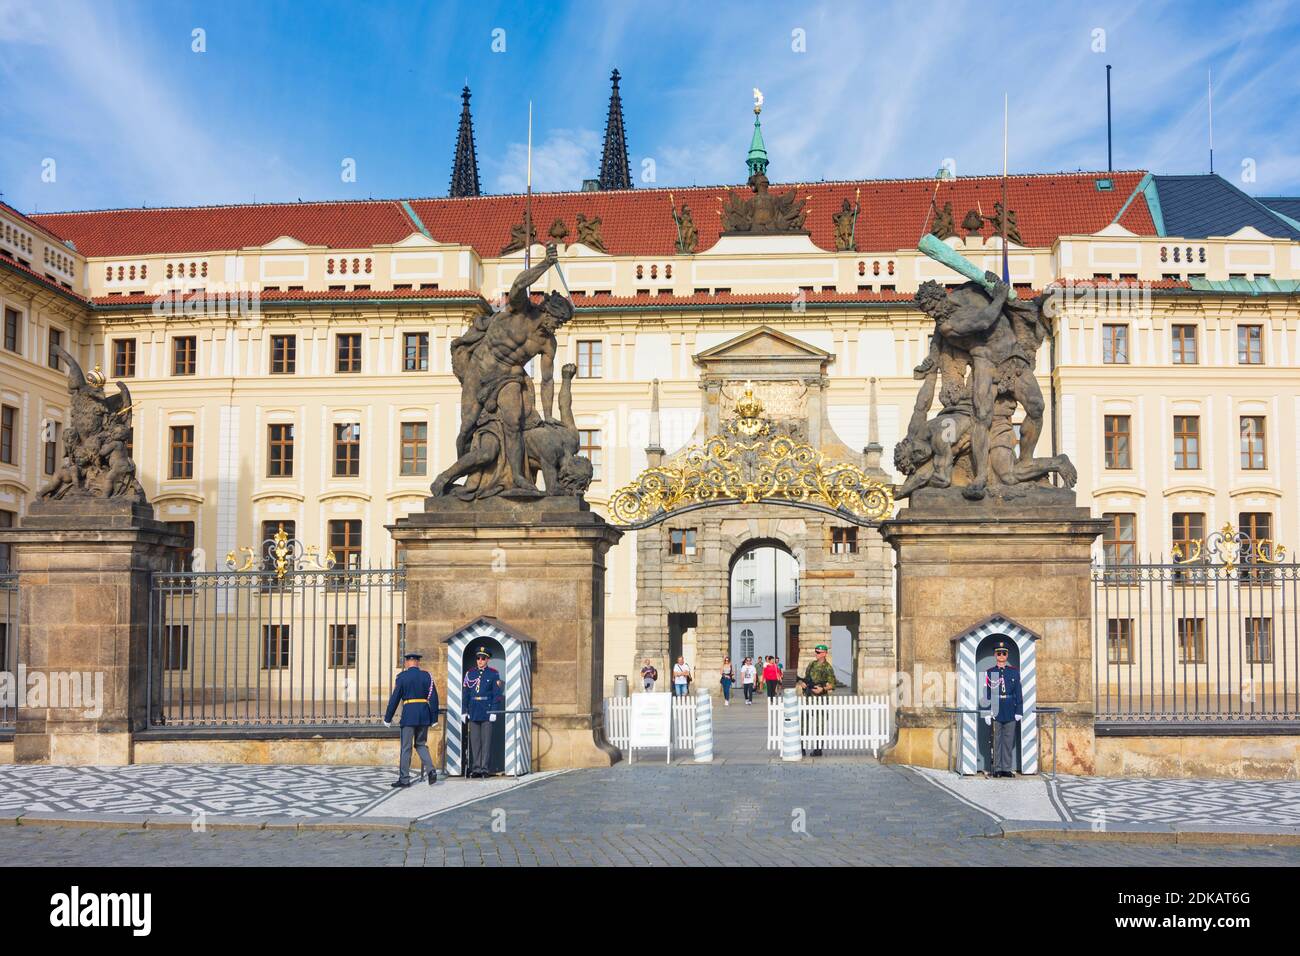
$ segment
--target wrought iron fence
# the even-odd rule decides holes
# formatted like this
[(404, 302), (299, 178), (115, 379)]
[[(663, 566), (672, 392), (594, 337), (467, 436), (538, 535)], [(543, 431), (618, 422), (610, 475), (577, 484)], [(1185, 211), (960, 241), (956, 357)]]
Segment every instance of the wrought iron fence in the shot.
[(182, 571), (154, 573), (151, 584), (148, 711), (151, 728), (362, 727), (380, 724), (404, 643), (405, 601), (404, 570), (391, 568), (333, 567), (332, 556), (311, 568), (300, 550), (279, 540), (279, 560), (264, 561), (259, 568), (249, 559), (240, 566), (228, 555), (226, 571)]
[(1228, 526), (1186, 550), (1175, 549), (1172, 562), (1098, 565), (1093, 567), (1093, 623), (1095, 707), (1098, 729), (1118, 732), (1150, 726), (1214, 732), (1300, 732), (1300, 565), (1284, 561), (1286, 550), (1266, 540), (1255, 541)]
[(0, 731), (13, 731), (16, 725), (17, 694), (20, 690), (18, 679), (18, 636), (19, 602), (18, 577), (16, 573), (0, 573), (0, 672), (9, 675), (0, 691)]

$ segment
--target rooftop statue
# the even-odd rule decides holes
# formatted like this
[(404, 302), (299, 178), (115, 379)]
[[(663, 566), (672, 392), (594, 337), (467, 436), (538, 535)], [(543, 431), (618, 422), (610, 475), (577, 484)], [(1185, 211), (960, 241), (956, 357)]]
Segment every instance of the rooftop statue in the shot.
[(749, 177), (748, 184), (755, 195), (748, 199), (741, 198), (734, 190), (730, 190), (722, 211), (722, 233), (777, 234), (803, 232), (806, 213), (804, 209), (807, 200), (798, 200), (794, 189), (779, 195), (769, 193), (769, 182), (764, 172), (756, 172)]
[(97, 369), (87, 375), (73, 355), (58, 345), (52, 347), (68, 368), (70, 406), (69, 421), (63, 432), (64, 456), (50, 483), (40, 490), (39, 498), (56, 500), (81, 498), (122, 499), (145, 504), (146, 496), (136, 476), (136, 469), (129, 450), (132, 437), (131, 413), (132, 405), (129, 391), (124, 383), (118, 383), (118, 395), (107, 396), (104, 390), (105, 378)]
[(602, 220), (600, 216), (589, 219), (582, 213), (578, 213), (576, 217), (577, 243), (584, 244), (595, 251), (606, 252), (601, 232)]
[[(546, 479), (546, 495), (583, 494), (591, 480), (591, 462), (578, 456), (579, 438), (571, 410), (571, 382), (577, 368), (566, 366), (561, 394), (561, 420), (553, 419), (555, 331), (573, 317), (573, 302), (556, 291), (547, 294), (540, 303), (532, 301), (528, 288), (557, 263), (556, 246), (548, 244), (545, 259), (516, 277), (503, 310), (476, 318), (469, 330), (451, 343), (452, 368), (462, 387), (460, 429), (456, 442), (458, 460), (435, 479), (430, 488), (434, 496), (454, 495), (466, 501), (497, 496), (524, 498), (543, 496), (534, 479), (539, 470)], [(534, 381), (525, 368), (536, 357), (541, 375), (541, 411), (537, 411)], [(452, 484), (464, 477), (464, 484)]]
[(839, 212), (832, 215), (835, 235), (835, 246), (837, 251), (856, 251), (855, 231), (856, 221), (860, 211), (860, 205), (856, 202), (852, 203), (845, 197)]

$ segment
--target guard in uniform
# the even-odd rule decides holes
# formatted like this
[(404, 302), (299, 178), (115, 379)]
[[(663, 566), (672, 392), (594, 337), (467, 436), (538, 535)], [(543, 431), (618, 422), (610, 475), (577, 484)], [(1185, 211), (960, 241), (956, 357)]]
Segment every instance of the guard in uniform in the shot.
[(489, 777), (493, 724), (497, 718), (490, 710), (502, 709), (504, 684), (498, 671), (489, 666), (490, 654), (482, 645), (476, 653), (476, 667), (469, 670), (464, 674), (462, 695), (469, 734), (469, 777)]
[[(802, 681), (805, 697), (823, 697), (831, 694), (837, 685), (834, 669), (827, 656), (829, 650), (825, 644), (818, 644), (815, 648), (815, 660), (808, 665)], [(824, 725), (824, 717), (819, 719), (814, 729), (814, 733), (820, 733)], [(822, 756), (822, 748), (817, 748), (812, 751), (812, 756)]]
[(984, 720), (993, 727), (993, 777), (1013, 777), (1017, 726), (1023, 716), (1023, 703), (1019, 670), (1008, 663), (1009, 649), (1006, 642), (1000, 640), (995, 648), (995, 665), (986, 671), (985, 695), (990, 707), (989, 713)]
[(438, 721), (439, 700), (433, 676), (419, 667), (422, 655), (408, 652), (404, 657), (405, 669), (398, 675), (386, 709), (384, 725), (390, 728), (398, 705), (402, 704), (399, 779), (391, 787), (402, 788), (411, 786), (410, 769), (413, 748), (417, 751), (422, 762), (422, 777), (426, 777), (430, 786), (435, 785), (437, 771), (427, 746), (428, 729)]

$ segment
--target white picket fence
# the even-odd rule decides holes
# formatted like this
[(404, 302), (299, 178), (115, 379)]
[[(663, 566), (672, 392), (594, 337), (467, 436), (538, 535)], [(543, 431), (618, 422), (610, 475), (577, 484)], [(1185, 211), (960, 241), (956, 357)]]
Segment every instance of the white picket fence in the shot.
[[(802, 746), (807, 750), (820, 749), (826, 751), (877, 751), (888, 743), (891, 734), (889, 698), (885, 696), (860, 696), (800, 697), (796, 701), (800, 712), (800, 734)], [(779, 697), (769, 701), (767, 715), (767, 749), (780, 751), (783, 719), (783, 700)]]
[[(693, 751), (695, 743), (696, 699), (692, 696), (672, 698), (670, 719), (672, 746), (673, 751)], [(605, 736), (609, 743), (623, 751), (628, 750), (630, 729), (631, 697), (604, 699), (604, 718)]]

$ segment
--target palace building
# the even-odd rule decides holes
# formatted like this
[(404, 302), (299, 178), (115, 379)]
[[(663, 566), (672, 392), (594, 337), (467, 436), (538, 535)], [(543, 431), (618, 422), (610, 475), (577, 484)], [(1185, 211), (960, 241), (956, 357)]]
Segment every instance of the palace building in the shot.
[[(449, 343), (505, 294), (526, 260), (557, 244), (563, 279), (553, 271), (533, 291), (571, 290), (577, 316), (558, 332), (560, 363), (575, 363), (574, 416), (595, 475), (587, 499), (601, 513), (649, 467), (670, 467), (757, 402), (754, 412), (834, 462), (898, 485), (892, 448), (908, 424), (933, 323), (911, 303), (921, 281), (964, 281), (916, 249), (922, 232), (931, 232), (977, 265), (1001, 273), (1001, 216), (1007, 215), (1009, 273), (1020, 296), (1047, 292), (1055, 298), (1055, 330), (1037, 368), (1048, 406), (1040, 454), (1067, 453), (1078, 468), (1078, 501), (1109, 522), (1096, 558), (1121, 563), (1165, 554), (1230, 522), (1256, 536), (1294, 544), (1300, 513), (1300, 198), (1251, 197), (1218, 175), (1168, 176), (1142, 170), (1042, 173), (1008, 178), (989, 176), (767, 184), (768, 157), (756, 113), (745, 167), (751, 186), (633, 189), (616, 73), (604, 158), (590, 189), (532, 195), (481, 195), (467, 89), (448, 197), (82, 211), (28, 215), (0, 204), (0, 526), (14, 525), (58, 468), (69, 396), (56, 345), (130, 389), (138, 475), (158, 516), (191, 537), (193, 567), (219, 568), (229, 552), (266, 540), (279, 528), (353, 566), (401, 563), (386, 526), (422, 505), (432, 479), (455, 459), (460, 389), (450, 366)], [(826, 639), (843, 680), (863, 690), (883, 687), (894, 667), (892, 556), (873, 528), (774, 506), (734, 506), (681, 514), (634, 531), (606, 559), (604, 683), (637, 671), (641, 658), (686, 656), (699, 669), (758, 652), (797, 662), (800, 647)]]

